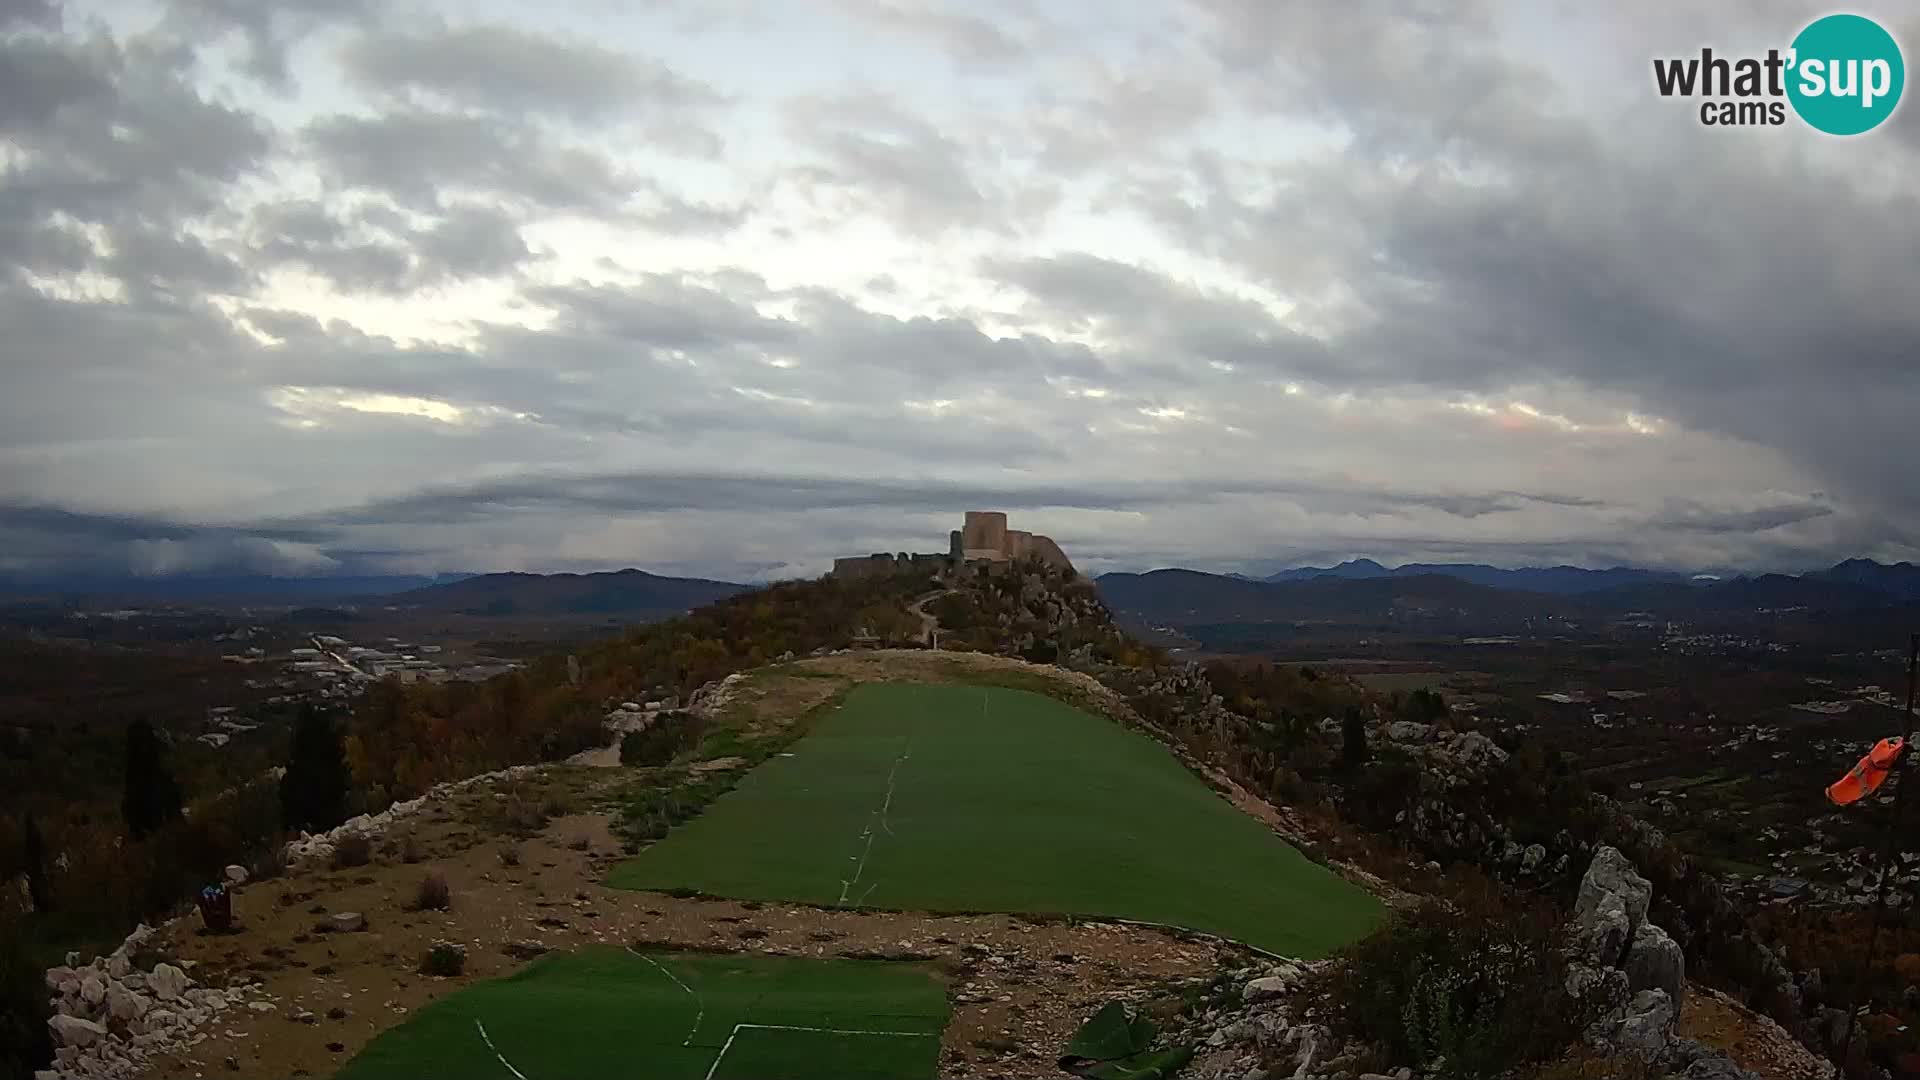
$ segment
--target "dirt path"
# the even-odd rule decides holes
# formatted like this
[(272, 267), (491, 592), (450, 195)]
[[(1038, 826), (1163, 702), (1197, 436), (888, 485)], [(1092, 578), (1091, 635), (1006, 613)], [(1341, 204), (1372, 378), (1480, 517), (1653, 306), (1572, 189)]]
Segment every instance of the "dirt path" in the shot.
[[(257, 980), (276, 1007), (271, 1012), (229, 1011), (192, 1049), (157, 1060), (148, 1076), (328, 1076), (381, 1031), (404, 1022), (411, 1012), (476, 980), (499, 977), (521, 967), (537, 949), (567, 949), (590, 943), (676, 945), (816, 957), (912, 954), (932, 960), (948, 983), (955, 1016), (944, 1037), (941, 1076), (1056, 1076), (1055, 1057), (1080, 1022), (1108, 998), (1168, 979), (1207, 975), (1240, 953), (1230, 947), (1170, 933), (1091, 923), (1047, 923), (1008, 916), (936, 917), (913, 914), (839, 912), (787, 905), (698, 900), (604, 888), (598, 881), (622, 855), (603, 813), (555, 817), (535, 835), (515, 842), (491, 831), (502, 793), (478, 790), (472, 797), (448, 802), (410, 826), (420, 863), (401, 862), (399, 843), (364, 867), (300, 872), (242, 888), (235, 902), (241, 933), (204, 937), (182, 919), (167, 930), (159, 948), (193, 964), (194, 977), (217, 988)], [(466, 943), (469, 959), (464, 977), (443, 980), (414, 974), (421, 954), (435, 939)], [(428, 873), (443, 874), (452, 890), (451, 911), (406, 910)], [(605, 782), (606, 772), (563, 768), (547, 786), (586, 798)], [(352, 933), (317, 933), (316, 925), (343, 911), (365, 914), (367, 929)], [(519, 791), (511, 801), (545, 800), (548, 792)]]
[(937, 617), (925, 611), (924, 605), (948, 594), (953, 590), (941, 589), (929, 593), (917, 599), (910, 604), (908, 610), (920, 619), (922, 626), (918, 638), (921, 644), (931, 647), (935, 644), (935, 635), (938, 629)]

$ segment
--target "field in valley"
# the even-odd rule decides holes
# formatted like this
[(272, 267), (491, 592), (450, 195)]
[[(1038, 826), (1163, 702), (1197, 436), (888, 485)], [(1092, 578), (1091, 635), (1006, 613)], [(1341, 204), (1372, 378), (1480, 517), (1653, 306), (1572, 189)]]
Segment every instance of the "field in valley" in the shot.
[(786, 753), (763, 764), (694, 820), (613, 870), (608, 885), (655, 891), (685, 890), (745, 900), (798, 902), (827, 908), (1064, 914), (1139, 920), (1205, 931), (1289, 956), (1319, 957), (1363, 935), (1383, 917), (1378, 901), (1308, 859), (1206, 787), (1153, 740), (1046, 697), (1014, 689), (889, 683), (861, 686)]

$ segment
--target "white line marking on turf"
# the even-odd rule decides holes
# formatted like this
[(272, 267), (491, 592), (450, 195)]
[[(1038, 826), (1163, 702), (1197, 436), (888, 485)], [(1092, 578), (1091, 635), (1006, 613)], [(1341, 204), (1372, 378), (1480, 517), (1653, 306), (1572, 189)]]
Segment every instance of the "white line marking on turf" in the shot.
[(690, 1045), (692, 1040), (704, 1018), (704, 1002), (702, 997), (685, 983), (672, 971), (651, 957), (637, 951), (631, 946), (627, 946), (627, 951), (646, 961), (665, 974), (684, 991), (695, 999), (697, 1007), (697, 1014), (693, 1025), (682, 1044), (683, 1047)]
[(526, 1076), (522, 1073), (497, 1050), (480, 1020), (476, 1018), (474, 1022), (476, 1029), (490, 1051), (494, 1053), (497, 1059), (512, 1075), (520, 1080), (527, 1080)]
[(815, 1027), (791, 1025), (773, 1025), (742, 1023), (734, 1027), (705, 1075), (704, 1080), (712, 1080), (736, 1037), (744, 1030), (797, 1031), (850, 1035), (937, 1038), (938, 1033), (888, 1031)]
[[(858, 856), (849, 856), (849, 861), (858, 860), (855, 873), (850, 879), (842, 879), (842, 890), (836, 906), (845, 906), (852, 887), (860, 882), (873, 844), (874, 836), (874, 824), (876, 817), (881, 827), (889, 836), (893, 835), (888, 817), (897, 779), (897, 773), (901, 764), (911, 757), (911, 737), (909, 736), (900, 756), (895, 759), (889, 774), (886, 791), (881, 807), (869, 816), (868, 821), (859, 838), (865, 841), (862, 851)], [(859, 906), (872, 891), (871, 886), (855, 906)]]

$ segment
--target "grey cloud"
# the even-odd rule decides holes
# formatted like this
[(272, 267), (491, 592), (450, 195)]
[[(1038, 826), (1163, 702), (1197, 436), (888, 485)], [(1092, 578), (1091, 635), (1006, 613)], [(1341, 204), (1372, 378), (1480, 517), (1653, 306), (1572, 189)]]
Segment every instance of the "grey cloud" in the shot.
[(511, 274), (532, 255), (519, 232), (519, 218), (496, 207), (466, 204), (449, 206), (439, 220), (417, 226), (407, 215), (389, 214), (377, 206), (337, 212), (318, 201), (307, 200), (265, 205), (255, 211), (251, 222), (254, 250), (263, 259), (299, 266), (322, 276), (342, 291), (402, 293), (450, 280)]
[(371, 17), (379, 8), (368, 0), (276, 0), (272, 4), (247, 0), (168, 0), (170, 13), (182, 32), (197, 38), (210, 33), (237, 32), (247, 45), (246, 69), (252, 76), (281, 91), (292, 90), (288, 51), (326, 26), (352, 24)]
[[(1605, 126), (1569, 109), (1542, 65), (1490, 52), (1484, 7), (1363, 5), (1340, 9), (1209, 0), (1216, 54), (1250, 108), (1294, 102), (1323, 110), (1354, 135), (1341, 157), (1289, 167), (1268, 194), (1249, 195), (1222, 170), (1201, 174), (1207, 196), (1196, 205), (1167, 191), (1152, 211), (1188, 247), (1231, 259), (1340, 329), (1310, 374), (1334, 384), (1495, 390), (1521, 382), (1563, 380), (1632, 396), (1655, 415), (1778, 450), (1860, 504), (1920, 512), (1920, 498), (1897, 464), (1920, 449), (1911, 424), (1898, 419), (1920, 401), (1920, 372), (1909, 361), (1920, 344), (1920, 311), (1909, 300), (1920, 271), (1920, 223), (1915, 196), (1896, 185), (1851, 182), (1847, 176), (1910, 169), (1917, 160), (1895, 131), (1833, 147), (1855, 166), (1838, 172), (1799, 128), (1712, 133), (1656, 101), (1642, 102)], [(1640, 23), (1638, 41), (1666, 40), (1657, 16)], [(1280, 238), (1310, 238), (1312, 255), (1302, 261)]]
[(0, 0), (0, 29), (22, 25), (50, 28), (58, 27), (61, 22), (61, 7), (58, 0)]
[(895, 0), (841, 0), (840, 8), (861, 22), (898, 33), (931, 40), (959, 61), (1001, 65), (1021, 59), (1030, 53), (1028, 46), (1005, 28), (1003, 19), (1000, 23), (974, 12), (900, 3)]
[(1733, 510), (1711, 507), (1689, 500), (1674, 500), (1647, 523), (1650, 527), (1712, 533), (1758, 533), (1830, 516), (1834, 513), (1833, 508), (1815, 503), (1786, 503), (1749, 509)]
[(1029, 294), (1049, 322), (1060, 322), (1073, 331), (1094, 328), (1120, 331), (1142, 349), (1178, 359), (1245, 366), (1272, 374), (1327, 369), (1337, 363), (1318, 342), (1280, 324), (1263, 307), (1248, 300), (1207, 295), (1152, 271), (1087, 254), (988, 262), (982, 271)]
[(796, 171), (796, 177), (823, 199), (841, 198), (864, 211), (879, 213), (917, 234), (936, 234), (955, 225), (1004, 230), (1013, 224), (993, 211), (1007, 207), (1007, 193), (990, 188), (975, 166), (969, 148), (925, 119), (878, 95), (867, 94), (796, 101), (788, 107), (790, 126), (797, 140), (813, 151), (820, 163)]
[(641, 184), (600, 153), (560, 141), (541, 128), (499, 118), (427, 110), (408, 107), (373, 117), (342, 115), (323, 118), (309, 125), (304, 135), (329, 180), (342, 187), (359, 187), (385, 192), (407, 207), (430, 212), (442, 209), (451, 195), (468, 193), (503, 198), (532, 207), (617, 217), (622, 214), (628, 198)]
[(710, 87), (679, 74), (656, 60), (632, 56), (585, 41), (560, 39), (501, 25), (468, 25), (415, 34), (369, 33), (353, 42), (342, 55), (348, 72), (365, 85), (388, 91), (426, 91), (460, 104), (473, 104), (510, 114), (536, 110), (586, 121), (609, 119), (646, 122), (719, 105), (724, 99)]
[(88, 102), (109, 101), (114, 90), (107, 72), (87, 54), (56, 41), (18, 36), (0, 45), (0, 129), (8, 132), (39, 131), (51, 123), (59, 109)]
[(257, 529), (198, 526), (160, 518), (83, 512), (42, 505), (0, 505), (0, 576), (36, 577), (75, 572), (148, 576), (208, 570), (278, 574), (331, 570), (335, 563), (313, 545), (323, 534), (314, 530), (265, 527)]

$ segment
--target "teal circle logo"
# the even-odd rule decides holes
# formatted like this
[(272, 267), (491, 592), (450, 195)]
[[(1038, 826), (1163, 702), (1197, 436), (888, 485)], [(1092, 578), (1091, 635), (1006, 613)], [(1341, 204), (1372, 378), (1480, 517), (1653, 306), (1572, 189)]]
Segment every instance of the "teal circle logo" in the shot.
[(1818, 19), (1801, 30), (1792, 43), (1792, 57), (1787, 92), (1793, 107), (1803, 120), (1820, 131), (1835, 135), (1855, 135), (1871, 130), (1889, 117), (1899, 102), (1904, 85), (1904, 62), (1893, 36), (1871, 19), (1851, 14), (1835, 14)]

